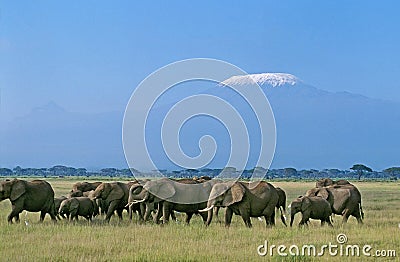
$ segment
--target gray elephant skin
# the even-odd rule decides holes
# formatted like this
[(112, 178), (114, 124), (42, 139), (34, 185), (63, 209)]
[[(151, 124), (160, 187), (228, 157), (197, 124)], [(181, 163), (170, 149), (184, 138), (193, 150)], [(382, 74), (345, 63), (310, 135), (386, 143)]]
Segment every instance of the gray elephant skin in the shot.
[(99, 185), (96, 189), (93, 194), (93, 198), (96, 199), (101, 198), (105, 203), (108, 208), (107, 209), (105, 220), (109, 222), (111, 218), (115, 210), (120, 220), (122, 220), (122, 214), (124, 209), (128, 202), (129, 189), (129, 185), (121, 182), (114, 182), (108, 183), (104, 182)]
[(103, 182), (78, 182), (73, 185), (71, 192), (76, 191), (80, 191), (84, 192), (94, 190)]
[(94, 213), (95, 211), (95, 207), (93, 203), (92, 199), (91, 199), (87, 197), (71, 197), (73, 198), (68, 198), (62, 201), (59, 209), (59, 213), (62, 215), (66, 214), (66, 215), (70, 214), (70, 218), (71, 222), (74, 218), (78, 221), (78, 216), (81, 216), (85, 218), (89, 221), (91, 221)]
[(65, 219), (65, 216), (63, 215), (62, 214), (60, 218), (59, 210), (61, 203), (64, 200), (68, 198), (64, 196), (62, 196), (54, 198), (54, 202), (55, 208), (56, 216), (60, 221), (62, 217), (63, 218)]
[(339, 215), (343, 215), (343, 223), (346, 223), (349, 217), (350, 216), (354, 216), (357, 220), (359, 224), (363, 224), (362, 220), (364, 216), (361, 203), (361, 194), (357, 188), (357, 187), (352, 184), (346, 184), (340, 185), (334, 184), (329, 186), (323, 187), (318, 187), (311, 189), (306, 192), (306, 196), (319, 196), (323, 198), (329, 202), (331, 206), (333, 213)]
[(216, 206), (222, 207), (226, 207), (225, 216), (225, 226), (230, 226), (233, 214), (240, 215), (247, 227), (251, 227), (251, 217), (264, 217), (266, 221), (266, 226), (271, 226), (275, 224), (275, 209), (277, 205), (279, 197), (277, 191), (274, 186), (264, 181), (254, 182), (249, 183), (243, 182), (227, 182), (215, 184), (212, 189), (207, 204), (208, 217), (206, 223), (207, 226), (211, 223), (213, 214), (212, 208)]
[(25, 181), (25, 180), (14, 179), (0, 182), (0, 201), (6, 199), (10, 199), (12, 206), (12, 210), (7, 219), (11, 224), (14, 217), (16, 222), (19, 222), (19, 214), (24, 210), (31, 212), (40, 212), (40, 221), (44, 220), (46, 214), (49, 214), (52, 220), (56, 221), (54, 202), (54, 192), (51, 186), (48, 182), (42, 180)]
[(157, 212), (154, 218), (154, 220), (157, 224), (162, 216), (163, 223), (168, 223), (170, 215), (175, 211), (186, 213), (186, 223), (190, 223), (193, 214), (200, 214), (205, 222), (208, 214), (204, 212), (199, 212), (200, 209), (204, 209), (207, 204), (207, 200), (212, 187), (212, 186), (219, 181), (213, 180), (206, 180), (199, 182), (192, 179), (183, 179), (175, 181), (167, 178), (164, 178), (151, 181), (147, 181), (144, 185), (140, 184), (135, 185), (130, 188), (129, 204), (142, 202), (146, 204), (146, 210), (144, 216), (145, 221), (150, 214), (151, 208), (156, 204)]
[(316, 182), (316, 186), (317, 188), (330, 186), (335, 185), (349, 185), (350, 183), (349, 181), (345, 180), (339, 180), (335, 181), (329, 178), (325, 178), (321, 179)]
[(276, 207), (280, 212), (281, 215), (280, 215), (282, 223), (286, 226), (287, 226), (286, 222), (286, 218), (284, 215), (284, 214), (286, 211), (286, 194), (284, 190), (278, 187), (276, 187), (276, 188), (278, 195), (278, 202), (276, 206)]
[(95, 191), (94, 190), (81, 192), (83, 191), (77, 190), (79, 191), (72, 191), (69, 193), (69, 197), (86, 197), (90, 198), (93, 202), (95, 210), (94, 211), (94, 217), (100, 214), (100, 213), (105, 214), (106, 214), (107, 208), (104, 201), (100, 198), (95, 199), (94, 194)]
[(333, 226), (332, 225), (330, 218), (332, 214), (332, 210), (329, 202), (321, 197), (315, 196), (301, 196), (296, 199), (290, 204), (291, 213), (291, 217), (290, 226), (293, 224), (295, 215), (301, 211), (302, 218), (298, 226), (301, 226), (308, 223), (309, 219), (317, 219), (321, 220), (321, 225), (324, 225), (325, 221), (329, 226)]

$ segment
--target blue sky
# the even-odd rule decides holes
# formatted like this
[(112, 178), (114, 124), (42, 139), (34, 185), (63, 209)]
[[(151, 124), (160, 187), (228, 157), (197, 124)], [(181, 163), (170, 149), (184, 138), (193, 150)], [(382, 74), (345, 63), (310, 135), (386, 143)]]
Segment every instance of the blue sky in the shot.
[(209, 57), (228, 61), (251, 73), (264, 72), (288, 72), (319, 88), (334, 91), (345, 90), (376, 98), (400, 100), (400, 90), (397, 78), (400, 73), (400, 38), (398, 9), (399, 1), (255, 1), (251, 2), (213, 1), (199, 1), (202, 3), (186, 3), (182, 1), (146, 1), (142, 2), (124, 1), (113, 2), (91, 1), (62, 2), (58, 1), (36, 1), (32, 2), (2, 1), (0, 5), (0, 76), (2, 117), (9, 118), (25, 114), (33, 108), (53, 101), (70, 111), (85, 112), (100, 112), (114, 110), (123, 110), (134, 87), (152, 71), (171, 62), (191, 57)]
[[(174, 1), (0, 1), (0, 130), (19, 141), (21, 147), (15, 146), (14, 140), (0, 145), (1, 165), (12, 167), (18, 164), (36, 166), (63, 164), (86, 166), (124, 166), (124, 161), (120, 141), (120, 117), (135, 87), (152, 72), (170, 63), (184, 59), (200, 57), (220, 59), (236, 65), (249, 73), (280, 72), (293, 74), (307, 83), (321, 89), (333, 92), (346, 91), (377, 99), (400, 101), (400, 30), (399, 1), (303, 1), (204, 1), (194, 2)], [(26, 127), (31, 123), (24, 118), (37, 108), (50, 103), (49, 109), (57, 112), (57, 105), (69, 112), (77, 112), (85, 117), (97, 114), (104, 120), (110, 114), (115, 116), (112, 124), (102, 120), (104, 124), (112, 127), (112, 131), (101, 130), (96, 136), (82, 132), (78, 134), (61, 127), (64, 135), (57, 134), (59, 126), (54, 126), (52, 136), (45, 137), (47, 129), (46, 124), (37, 128), (34, 139), (26, 135)], [(397, 164), (390, 157), (385, 163), (366, 151), (361, 150), (358, 156), (347, 161), (371, 161), (367, 156), (375, 160), (376, 168)], [(78, 137), (92, 138), (91, 144), (80, 145)], [(391, 145), (382, 145), (382, 153), (395, 156), (385, 149)], [(31, 151), (25, 151), (23, 146), (32, 141)], [(14, 132), (8, 124), (12, 123), (22, 133)], [(100, 152), (90, 145), (98, 145), (104, 151)], [(397, 121), (397, 113), (392, 115), (385, 113)], [(351, 164), (347, 162), (338, 167), (345, 168)], [(64, 146), (73, 144), (71, 152)], [(56, 113), (47, 119), (58, 119)], [(326, 163), (320, 162), (316, 166), (325, 167)], [(84, 149), (80, 155), (76, 154), (77, 149)], [(367, 140), (375, 135), (370, 132)], [(291, 165), (290, 161), (281, 165)], [(377, 149), (371, 146), (371, 152)]]

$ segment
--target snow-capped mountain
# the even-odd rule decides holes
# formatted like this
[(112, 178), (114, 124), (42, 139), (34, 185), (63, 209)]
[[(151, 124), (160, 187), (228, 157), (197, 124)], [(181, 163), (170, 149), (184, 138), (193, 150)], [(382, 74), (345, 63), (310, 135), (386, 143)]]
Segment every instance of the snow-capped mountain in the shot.
[[(380, 100), (346, 92), (329, 92), (309, 85), (294, 75), (282, 73), (265, 73), (240, 76), (233, 76), (219, 84), (211, 83), (205, 84), (194, 82), (187, 83), (182, 87), (165, 94), (149, 115), (146, 133), (150, 153), (158, 167), (164, 169), (177, 169), (168, 159), (163, 150), (160, 130), (165, 115), (176, 102), (185, 97), (198, 94), (209, 94), (217, 96), (230, 103), (242, 116), (248, 129), (251, 149), (249, 168), (256, 163), (260, 142), (260, 137), (257, 119), (246, 101), (227, 86), (245, 86), (255, 82), (259, 84), (269, 100), (275, 116), (277, 135), (276, 153), (272, 164), (273, 168), (292, 166), (298, 168), (338, 168), (345, 169), (357, 162), (365, 163), (376, 169), (399, 165), (400, 145), (400, 103)], [(29, 166), (47, 166), (60, 163), (83, 166), (122, 166), (124, 161), (121, 139), (122, 112), (114, 112), (99, 114), (83, 114), (67, 112), (53, 102), (46, 106), (36, 108), (28, 115), (8, 123), (1, 123), (0, 134), (0, 166), (24, 165)], [(218, 151), (210, 167), (223, 167), (229, 157), (230, 143), (229, 133), (222, 123), (210, 117), (200, 116), (191, 119), (184, 124), (180, 133), (180, 146), (185, 153), (191, 156), (199, 155), (199, 138), (208, 134), (214, 137), (218, 146)]]
[(253, 74), (233, 76), (227, 79), (220, 84), (223, 85), (241, 85), (239, 86), (250, 85), (256, 83), (260, 85), (269, 85), (273, 87), (278, 87), (287, 84), (292, 86), (302, 81), (295, 76), (290, 74), (284, 73), (261, 73), (259, 74)]

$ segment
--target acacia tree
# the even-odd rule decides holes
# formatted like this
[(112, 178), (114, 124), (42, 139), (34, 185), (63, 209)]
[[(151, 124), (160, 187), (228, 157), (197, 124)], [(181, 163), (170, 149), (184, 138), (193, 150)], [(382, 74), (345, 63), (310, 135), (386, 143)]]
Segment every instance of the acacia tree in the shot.
[(356, 171), (358, 176), (358, 180), (360, 180), (362, 175), (365, 173), (363, 172), (370, 172), (374, 171), (370, 168), (362, 164), (355, 164), (349, 169)]
[(389, 173), (391, 176), (391, 178), (396, 178), (396, 174), (400, 174), (400, 167), (392, 167), (382, 170), (386, 173)]

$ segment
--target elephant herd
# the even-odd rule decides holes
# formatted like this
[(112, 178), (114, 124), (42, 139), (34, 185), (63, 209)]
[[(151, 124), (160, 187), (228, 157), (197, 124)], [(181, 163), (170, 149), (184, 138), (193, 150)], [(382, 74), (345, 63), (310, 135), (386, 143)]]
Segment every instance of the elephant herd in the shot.
[[(198, 178), (174, 180), (165, 178), (154, 180), (137, 180), (125, 183), (121, 182), (79, 182), (74, 184), (68, 196), (54, 198), (54, 191), (48, 182), (41, 180), (28, 181), (17, 179), (0, 181), (0, 200), (9, 199), (12, 205), (12, 210), (7, 219), (9, 223), (19, 222), (19, 214), (24, 210), (31, 212), (40, 212), (40, 221), (44, 220), (45, 215), (49, 214), (52, 220), (63, 219), (78, 220), (78, 215), (90, 221), (93, 217), (103, 214), (105, 221), (109, 222), (115, 212), (121, 221), (124, 209), (128, 211), (130, 220), (136, 214), (139, 221), (144, 222), (152, 220), (156, 223), (168, 223), (170, 218), (176, 221), (175, 212), (185, 213), (188, 225), (193, 215), (200, 215), (205, 225), (210, 225), (214, 216), (219, 222), (218, 213), (220, 208), (225, 208), (224, 222), (226, 226), (230, 226), (233, 214), (241, 216), (246, 226), (252, 227), (251, 217), (264, 218), (267, 227), (275, 226), (275, 214), (276, 210), (280, 211), (281, 222), (286, 226), (286, 194), (284, 190), (264, 181), (257, 182), (225, 181), (203, 177)], [(302, 213), (302, 218), (299, 225), (307, 225), (310, 219), (316, 219), (321, 220), (321, 225), (326, 223), (332, 227), (331, 218), (332, 214), (342, 215), (344, 224), (350, 216), (354, 216), (360, 224), (364, 216), (361, 204), (361, 195), (357, 187), (345, 180), (334, 181), (328, 178), (317, 180), (316, 187), (307, 191), (305, 195), (294, 199), (289, 206), (290, 226), (292, 226), (296, 213)]]

